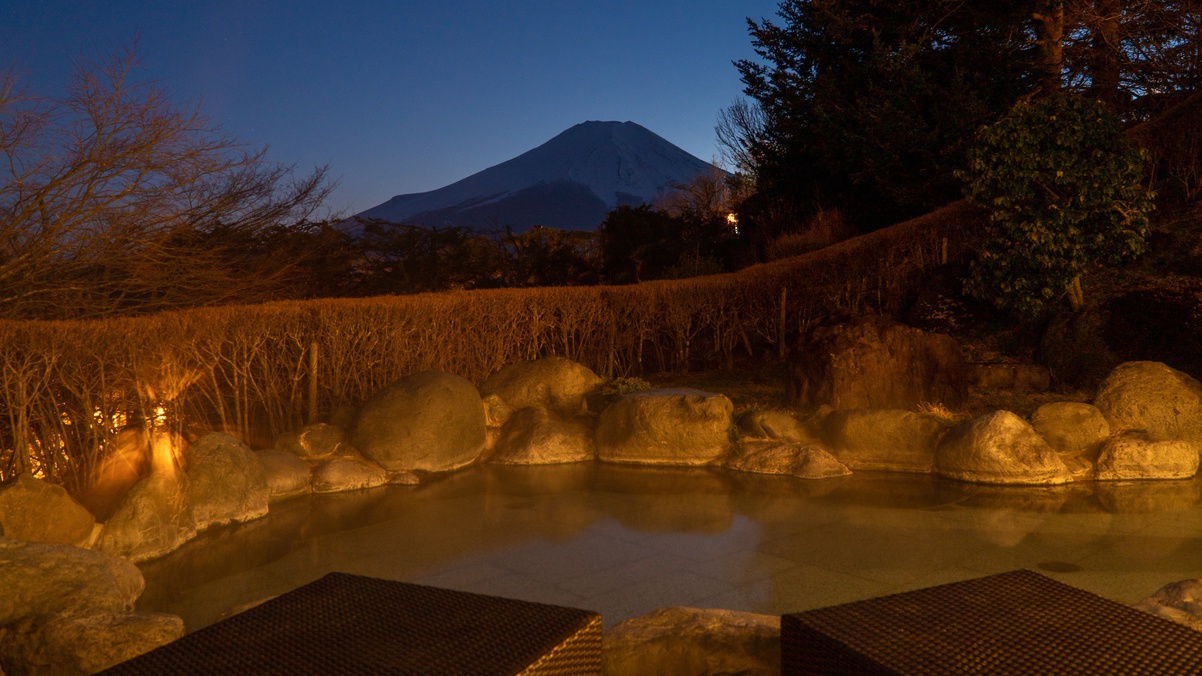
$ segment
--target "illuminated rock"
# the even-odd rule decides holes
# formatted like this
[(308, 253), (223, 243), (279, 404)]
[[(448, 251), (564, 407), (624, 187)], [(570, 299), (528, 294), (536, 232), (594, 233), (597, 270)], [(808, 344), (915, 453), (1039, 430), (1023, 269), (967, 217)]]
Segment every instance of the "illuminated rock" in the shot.
[(604, 380), (588, 368), (576, 362), (560, 357), (547, 357), (540, 359), (512, 364), (503, 368), (485, 380), (480, 389), (482, 397), (496, 395), (513, 411), (528, 407), (546, 408), (568, 416), (585, 412), (585, 397), (598, 389)]
[(624, 395), (602, 412), (598, 420), (596, 435), (598, 456), (602, 461), (664, 465), (704, 465), (724, 457), (732, 448), (732, 402), (723, 395), (684, 388), (676, 389), (650, 390)]
[(314, 493), (328, 493), (355, 490), (380, 486), (388, 482), (387, 474), (381, 468), (373, 466), (354, 458), (339, 457), (328, 460), (314, 468), (312, 476), (312, 488)]
[(586, 419), (578, 417), (571, 418), (540, 408), (524, 408), (512, 415), (505, 424), (486, 459), (489, 463), (530, 465), (569, 463), (593, 460), (597, 456), (593, 429)]
[(746, 676), (780, 674), (780, 617), (728, 610), (672, 607), (659, 610), (618, 623), (603, 635), (602, 673), (608, 676), (641, 676), (647, 674), (738, 674)]
[(485, 445), (486, 431), (484, 407), (479, 392), (471, 382), (457, 375), (430, 371), (411, 375), (386, 387), (363, 404), (359, 411), (351, 437), (352, 445), (366, 457), (390, 471), (417, 470), (437, 472), (456, 469), (476, 461)]
[(256, 452), (256, 456), (263, 468), (269, 491), (269, 502), (275, 502), (299, 495), (307, 494), (310, 489), (311, 468), (306, 462), (289, 452), (273, 449)]
[(1110, 426), (1105, 417), (1097, 407), (1082, 402), (1055, 402), (1042, 405), (1031, 415), (1031, 425), (1057, 453), (1077, 453), (1088, 450), (1110, 435)]
[(739, 431), (748, 436), (798, 443), (820, 443), (820, 436), (811, 431), (805, 424), (789, 413), (777, 411), (749, 411), (738, 418)]
[(833, 411), (826, 416), (823, 425), (834, 456), (851, 470), (882, 470), (903, 472), (930, 473), (934, 465), (935, 448), (948, 429), (948, 425), (935, 416), (893, 409), (855, 409)]
[(190, 499), (188, 478), (182, 474), (156, 473), (139, 481), (126, 495), (104, 526), (96, 546), (100, 550), (139, 562), (162, 556), (174, 550), (195, 536), (197, 530)]
[(726, 462), (726, 467), (736, 471), (766, 474), (783, 474), (805, 479), (821, 479), (851, 475), (850, 470), (826, 449), (819, 445), (785, 442), (773, 440), (743, 440), (741, 451), (732, 455)]
[(484, 407), (487, 427), (492, 428), (499, 428), (505, 424), (513, 413), (512, 408), (498, 395), (494, 393), (484, 396), (482, 400)]
[(97, 551), (58, 544), (28, 543), (0, 537), (0, 627), (10, 625), (28, 617), (63, 613), (83, 614), (101, 611), (129, 611), (144, 588), (144, 580), (138, 568), (128, 560)]
[(270, 493), (264, 469), (252, 451), (237, 438), (221, 433), (209, 433), (187, 448), (186, 454), (191, 503), (197, 530), (202, 530), (210, 526), (256, 519), (267, 515)]
[(421, 484), (421, 479), (417, 474), (403, 470), (399, 471), (386, 472), (386, 480), (389, 485), (405, 485), (412, 486)]
[(276, 437), (274, 444), (276, 449), (291, 453), (300, 458), (315, 460), (329, 458), (346, 446), (344, 430), (339, 426), (323, 423), (310, 424), (295, 432), (287, 432)]
[(790, 357), (786, 384), (789, 404), (801, 407), (816, 407), (827, 403), (837, 409), (881, 408), (910, 409), (924, 403), (940, 403), (952, 408), (958, 407), (967, 391), (967, 369), (958, 345), (950, 336), (925, 332), (881, 316), (867, 316), (844, 324), (816, 329)]
[(1168, 620), (1202, 631), (1202, 579), (1187, 579), (1165, 585), (1155, 593), (1132, 606), (1137, 609)]
[(139, 612), (100, 612), (81, 616), (59, 615), (44, 622), (26, 622), (12, 628), (0, 643), (3, 660), (29, 673), (60, 674), (92, 674), (108, 668), (173, 641), (186, 633), (181, 617), (163, 613)]
[(997, 411), (979, 417), (952, 428), (937, 445), (935, 456), (935, 470), (938, 475), (964, 481), (995, 484), (1057, 484), (1069, 482), (1072, 478), (1068, 468), (1046, 441), (1023, 419), (1008, 411)]
[(83, 545), (91, 540), (95, 524), (95, 520), (91, 513), (78, 503), (60, 486), (45, 482), (25, 472), (12, 481), (0, 487), (0, 533), (8, 537), (31, 542), (38, 542)]
[(1187, 374), (1159, 362), (1140, 361), (1123, 363), (1113, 369), (1099, 387), (1094, 402), (1113, 428), (1143, 430), (1154, 437), (1164, 439), (1182, 439), (1202, 443), (1202, 384)]
[(1101, 480), (1145, 479), (1185, 479), (1196, 475), (1199, 463), (1199, 450), (1194, 443), (1182, 440), (1158, 440), (1143, 432), (1130, 431), (1109, 439), (1101, 446), (1096, 465), (1096, 479)]
[(107, 554), (60, 544), (30, 544), (0, 537), (0, 651), (0, 665), (11, 674), (92, 674), (180, 637), (185, 629), (181, 618), (167, 614), (130, 612), (144, 587), (143, 575), (131, 561)]

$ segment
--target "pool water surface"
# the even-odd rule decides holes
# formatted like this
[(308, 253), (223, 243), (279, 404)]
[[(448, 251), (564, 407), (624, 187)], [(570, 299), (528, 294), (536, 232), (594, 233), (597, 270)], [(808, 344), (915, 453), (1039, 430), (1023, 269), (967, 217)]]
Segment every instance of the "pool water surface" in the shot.
[(663, 607), (680, 605), (779, 614), (826, 606), (1026, 567), (1124, 604), (1138, 601), (1170, 581), (1202, 577), (1202, 480), (1076, 484), (1049, 488), (992, 487), (912, 475), (860, 472), (840, 479), (808, 480), (706, 469), (663, 469), (580, 463), (571, 465), (523, 467), (476, 466), (417, 487), (390, 486), (342, 494), (307, 496), (273, 504), (268, 517), (245, 524), (211, 529), (172, 554), (140, 566), (148, 582), (138, 608), (181, 614), (190, 632), (212, 623), (232, 608), (276, 595), (337, 571), (600, 611), (606, 626)]

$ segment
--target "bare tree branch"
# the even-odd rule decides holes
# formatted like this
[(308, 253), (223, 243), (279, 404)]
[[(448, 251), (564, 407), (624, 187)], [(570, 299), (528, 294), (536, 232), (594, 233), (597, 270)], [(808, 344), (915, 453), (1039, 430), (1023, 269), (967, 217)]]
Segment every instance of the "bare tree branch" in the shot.
[(298, 177), (293, 167), (270, 163), (264, 149), (252, 149), (218, 130), (198, 110), (178, 107), (158, 84), (137, 79), (138, 63), (132, 47), (108, 59), (81, 60), (64, 96), (46, 101), (22, 94), (10, 73), (0, 78), (0, 280), (0, 317), (78, 317), (272, 298), (281, 289), (295, 260), (253, 261), (246, 254), (262, 249), (271, 228), (299, 223), (311, 217), (332, 190), (323, 167)]

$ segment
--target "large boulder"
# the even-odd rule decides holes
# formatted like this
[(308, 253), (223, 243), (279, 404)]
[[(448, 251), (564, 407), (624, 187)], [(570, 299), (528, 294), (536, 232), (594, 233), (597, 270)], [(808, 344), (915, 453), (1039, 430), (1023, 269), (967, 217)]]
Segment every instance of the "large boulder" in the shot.
[(1010, 411), (995, 411), (956, 426), (945, 435), (936, 448), (935, 470), (938, 475), (964, 481), (995, 484), (1062, 484), (1072, 480), (1071, 473), (1059, 456), (1027, 422)]
[(1031, 425), (1057, 453), (1075, 454), (1087, 451), (1110, 435), (1110, 425), (1100, 410), (1092, 405), (1079, 402), (1053, 402), (1039, 406), (1031, 415)]
[(454, 470), (474, 462), (483, 450), (486, 438), (485, 412), (480, 394), (471, 382), (459, 376), (447, 373), (428, 371), (406, 377), (386, 387), (363, 404), (359, 411), (351, 437), (352, 445), (366, 457), (388, 470), (419, 470), (435, 472)]
[(880, 316), (867, 316), (844, 324), (816, 329), (801, 346), (793, 352), (788, 368), (787, 393), (790, 404), (802, 407), (816, 407), (827, 403), (837, 409), (869, 408), (890, 409), (912, 409), (923, 403), (941, 403), (951, 408), (958, 407), (966, 394), (968, 371), (956, 341), (945, 334), (928, 333)]
[(684, 388), (645, 391), (624, 395), (602, 412), (598, 420), (596, 434), (598, 458), (604, 461), (659, 465), (704, 465), (724, 457), (732, 448), (732, 402), (723, 395)]
[(0, 533), (8, 537), (31, 542), (37, 542), (85, 545), (91, 540), (95, 524), (95, 520), (91, 513), (78, 503), (60, 486), (43, 481), (28, 473), (23, 473), (14, 480), (0, 486)]
[(388, 475), (384, 470), (352, 457), (335, 457), (317, 466), (312, 472), (312, 489), (314, 493), (331, 493), (377, 487), (388, 483)]
[(308, 493), (310, 489), (311, 469), (309, 464), (292, 453), (276, 449), (269, 449), (256, 452), (256, 456), (262, 466), (269, 491), (269, 503)]
[(1154, 593), (1133, 605), (1137, 609), (1186, 626), (1202, 632), (1202, 579), (1187, 579), (1165, 585)]
[(104, 526), (97, 544), (97, 549), (136, 561), (144, 561), (162, 556), (176, 549), (196, 535), (197, 530), (192, 510), (187, 477), (182, 474), (159, 472), (142, 479), (128, 492)]
[(1202, 443), (1202, 384), (1187, 374), (1159, 362), (1140, 361), (1122, 363), (1113, 369), (1098, 388), (1094, 403), (1114, 428), (1142, 430), (1155, 437), (1165, 439), (1182, 439)]
[(59, 615), (42, 622), (37, 621), (25, 622), (11, 629), (0, 641), (0, 661), (11, 669), (13, 674), (93, 674), (140, 655), (181, 637), (185, 631), (183, 620), (175, 615), (150, 612), (116, 612), (106, 611), (81, 616)]
[(850, 470), (821, 445), (797, 443), (773, 440), (744, 440), (740, 450), (729, 457), (726, 462), (727, 468), (738, 471), (755, 473), (788, 475), (806, 479), (820, 479), (844, 476), (851, 474)]
[(824, 422), (825, 435), (836, 458), (852, 470), (881, 470), (903, 472), (928, 473), (933, 470), (936, 445), (949, 428), (942, 420), (932, 415), (892, 409), (854, 409), (833, 411), (826, 416)]
[(250, 448), (236, 438), (222, 433), (209, 433), (188, 447), (186, 454), (191, 503), (197, 530), (202, 530), (210, 526), (256, 519), (267, 514), (270, 495), (264, 468)]
[(97, 551), (58, 544), (27, 543), (0, 536), (0, 626), (10, 625), (28, 617), (64, 613), (78, 615), (103, 611), (129, 611), (144, 588), (143, 576), (137, 567), (128, 560)]
[(670, 607), (620, 622), (603, 636), (602, 673), (608, 676), (642, 676), (648, 674), (738, 674), (744, 676), (780, 674), (780, 617), (728, 610)]
[(1180, 440), (1166, 440), (1153, 438), (1145, 432), (1130, 431), (1108, 439), (1101, 447), (1096, 463), (1096, 479), (1102, 480), (1153, 479), (1183, 479), (1193, 477), (1197, 472), (1199, 461), (1198, 447), (1191, 442)]
[(488, 462), (502, 464), (554, 464), (586, 461), (596, 459), (596, 449), (593, 428), (581, 417), (569, 418), (544, 408), (522, 408), (507, 420), (487, 458)]
[(344, 430), (339, 426), (325, 423), (315, 423), (304, 427), (295, 432), (288, 432), (278, 435), (274, 441), (274, 447), (279, 450), (288, 452), (300, 458), (311, 460), (319, 460), (331, 457), (346, 447), (345, 434)]
[(579, 363), (560, 357), (546, 357), (540, 359), (512, 364), (489, 376), (480, 387), (481, 396), (496, 395), (513, 411), (528, 407), (547, 408), (569, 417), (586, 411), (585, 397), (599, 388), (603, 380), (590, 369)]

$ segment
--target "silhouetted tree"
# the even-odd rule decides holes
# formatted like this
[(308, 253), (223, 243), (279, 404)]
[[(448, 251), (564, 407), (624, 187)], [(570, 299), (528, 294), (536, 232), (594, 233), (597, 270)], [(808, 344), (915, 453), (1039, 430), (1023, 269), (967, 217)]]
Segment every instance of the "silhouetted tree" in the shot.
[(748, 152), (756, 158), (760, 209), (788, 212), (796, 219), (824, 208), (837, 208), (847, 217), (868, 227), (880, 226), (956, 199), (960, 188), (952, 173), (964, 165), (964, 154), (976, 129), (1004, 114), (1016, 98), (1031, 87), (1033, 57), (1028, 30), (1032, 3), (956, 2), (934, 0), (784, 0), (778, 8), (779, 21), (748, 22), (758, 59), (736, 62), (747, 93), (764, 112), (763, 136), (752, 134)]
[(609, 212), (597, 231), (602, 260), (602, 267), (606, 280), (613, 283), (630, 283), (659, 278), (673, 265), (679, 261), (683, 248), (683, 225), (680, 220), (646, 205), (635, 207), (622, 205)]
[(505, 286), (571, 286), (596, 284), (600, 275), (600, 256), (596, 246), (597, 236), (591, 232), (567, 231), (539, 226), (534, 226), (524, 233), (516, 234), (508, 230), (502, 240), (502, 246), (506, 259), (504, 275)]
[(367, 295), (416, 293), (452, 289), (484, 288), (504, 285), (504, 254), (497, 242), (487, 236), (462, 227), (427, 228), (420, 226), (393, 223), (377, 219), (361, 219), (362, 231), (359, 244), (361, 259), (359, 266), (362, 277), (362, 293)]
[(1195, 0), (1075, 0), (1064, 4), (1063, 59), (1062, 63), (1063, 79), (1070, 88), (1102, 101), (1123, 117), (1139, 119), (1150, 116), (1181, 100), (1180, 94), (1197, 91), (1202, 82), (1202, 3)]

